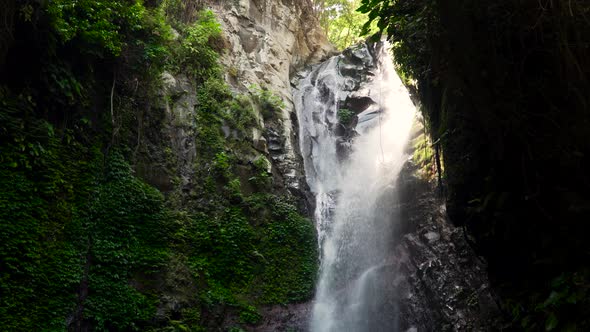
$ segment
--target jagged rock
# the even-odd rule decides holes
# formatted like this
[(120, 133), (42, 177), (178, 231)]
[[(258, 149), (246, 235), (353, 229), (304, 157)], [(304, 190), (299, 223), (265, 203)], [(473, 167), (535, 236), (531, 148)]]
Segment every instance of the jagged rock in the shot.
[(496, 295), (491, 291), (487, 277), (485, 262), (479, 259), (462, 234), (462, 230), (452, 225), (447, 219), (445, 205), (434, 195), (434, 189), (415, 177), (415, 168), (409, 164), (403, 170), (399, 180), (402, 223), (399, 243), (392, 254), (393, 278), (397, 279), (397, 283), (392, 289), (392, 293), (400, 295), (398, 304), (400, 330), (416, 329), (420, 331), (483, 331), (500, 330), (503, 325), (503, 318), (496, 303)]
[[(306, 187), (303, 174), (302, 158), (298, 155), (297, 125), (292, 101), (290, 81), (292, 75), (306, 65), (312, 64), (334, 54), (336, 50), (328, 41), (317, 22), (310, 13), (311, 8), (304, 3), (296, 1), (241, 0), (233, 2), (222, 2), (213, 4), (213, 9), (221, 21), (228, 47), (227, 51), (221, 61), (227, 68), (231, 68), (232, 75), (227, 75), (226, 79), (235, 90), (241, 93), (247, 92), (249, 86), (267, 87), (271, 92), (283, 99), (284, 107), (274, 121), (264, 121), (263, 125), (270, 133), (262, 140), (257, 137), (253, 137), (255, 148), (270, 155), (277, 177), (283, 178), (286, 188), (299, 190)], [(257, 114), (258, 119), (262, 119), (261, 115)]]
[(437, 241), (440, 239), (440, 235), (438, 233), (434, 232), (428, 232), (423, 236), (429, 241), (427, 242), (432, 243)]
[(352, 93), (345, 99), (344, 106), (358, 113), (362, 112), (371, 106), (377, 104), (371, 97), (364, 95), (359, 95), (356, 93)]
[(260, 137), (260, 138), (255, 140), (254, 143), (254, 148), (261, 152), (268, 154), (269, 153), (266, 139), (264, 137)]
[(173, 75), (166, 71), (161, 74), (162, 86), (162, 88), (163, 92), (168, 93), (175, 93), (174, 90), (177, 86), (177, 82)]
[(227, 125), (223, 125), (222, 124), (221, 129), (224, 134), (224, 137), (227, 138), (229, 138), (231, 134), (231, 130), (229, 126)]

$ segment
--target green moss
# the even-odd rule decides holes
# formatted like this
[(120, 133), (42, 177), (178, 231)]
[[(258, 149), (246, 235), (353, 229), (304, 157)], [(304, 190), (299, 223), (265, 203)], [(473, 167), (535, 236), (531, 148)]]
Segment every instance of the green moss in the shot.
[(431, 180), (435, 178), (436, 174), (435, 156), (435, 152), (431, 141), (429, 137), (426, 133), (421, 133), (412, 141), (414, 152), (412, 157), (414, 163), (418, 166), (420, 175), (427, 180)]

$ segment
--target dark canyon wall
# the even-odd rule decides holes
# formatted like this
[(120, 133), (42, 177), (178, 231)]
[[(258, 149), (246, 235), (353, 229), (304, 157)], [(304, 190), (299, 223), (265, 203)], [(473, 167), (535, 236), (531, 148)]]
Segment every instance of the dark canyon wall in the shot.
[(491, 277), (502, 294), (504, 311), (512, 315), (517, 328), (536, 330), (561, 328), (586, 329), (589, 303), (585, 300), (589, 283), (587, 231), (590, 202), (588, 173), (590, 145), (589, 78), (590, 69), (588, 41), (590, 37), (589, 6), (585, 1), (400, 1), (393, 3), (365, 1), (364, 11), (372, 11), (382, 27), (397, 44), (394, 51), (400, 69), (416, 87), (433, 141), (440, 150), (444, 164), (443, 172), (448, 211), (452, 222), (466, 228), (470, 243), (489, 261)]

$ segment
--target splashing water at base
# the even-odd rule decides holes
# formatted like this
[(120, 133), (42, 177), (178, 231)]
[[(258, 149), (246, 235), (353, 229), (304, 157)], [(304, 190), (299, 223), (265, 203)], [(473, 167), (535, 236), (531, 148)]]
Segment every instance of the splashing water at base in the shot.
[[(390, 275), (388, 260), (396, 220), (395, 205), (396, 196), (395, 181), (407, 157), (404, 152), (415, 112), (415, 108), (394, 69), (386, 48), (377, 46), (373, 56), (368, 48), (352, 50), (353, 61), (342, 55), (334, 57), (315, 67), (300, 82), (294, 95), (300, 126), (300, 142), (308, 183), (316, 198), (315, 218), (318, 230), (321, 264), (310, 327), (312, 331), (322, 332), (337, 331), (396, 331), (395, 301), (383, 287)], [(374, 101), (359, 114), (355, 129), (359, 135), (347, 141), (338, 130), (338, 112), (349, 96), (368, 97)], [(358, 75), (367, 75), (368, 79), (358, 87)], [(348, 154), (341, 151), (348, 146)], [(372, 71), (372, 76), (364, 71)]]

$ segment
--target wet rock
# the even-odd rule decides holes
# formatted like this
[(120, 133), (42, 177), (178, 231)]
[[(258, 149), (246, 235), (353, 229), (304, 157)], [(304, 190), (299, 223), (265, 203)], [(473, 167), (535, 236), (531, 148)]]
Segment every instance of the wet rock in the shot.
[(359, 113), (365, 110), (376, 103), (371, 97), (367, 96), (352, 94), (351, 95), (347, 97), (345, 101), (344, 106), (358, 113)]
[(343, 52), (348, 58), (351, 62), (358, 65), (367, 66), (374, 66), (374, 58), (371, 53), (370, 49), (362, 47), (355, 46), (348, 49)]
[[(399, 326), (402, 331), (414, 328), (420, 331), (489, 331), (500, 330), (504, 321), (496, 302), (496, 295), (490, 290), (485, 263), (477, 257), (462, 235), (462, 230), (448, 222), (444, 205), (434, 196), (434, 188), (428, 189), (415, 178), (413, 167), (406, 167), (397, 182), (401, 185), (400, 205), (402, 210), (410, 210), (410, 213), (401, 211), (404, 234), (395, 248), (392, 259), (396, 278), (401, 279), (392, 291), (396, 294), (411, 294), (411, 296), (399, 297)], [(417, 188), (402, 188), (406, 186)]]
[[(268, 140), (267, 138), (268, 144), (268, 150), (275, 154), (280, 153), (283, 151), (284, 146), (282, 138), (278, 131), (271, 129), (269, 129), (267, 134)], [(278, 156), (272, 156), (275, 157), (280, 157)]]
[(427, 232), (424, 236), (428, 241), (429, 243), (433, 243), (439, 240), (440, 239), (440, 235), (438, 233), (434, 232)]
[(358, 75), (359, 75), (359, 80), (361, 74), (358, 70), (359, 67), (353, 64), (350, 64), (342, 63), (338, 66), (339, 70), (339, 73), (343, 76), (350, 76), (354, 77)]

